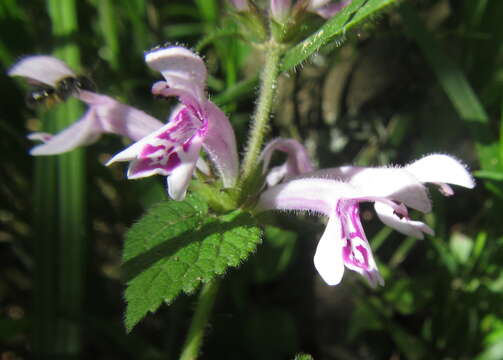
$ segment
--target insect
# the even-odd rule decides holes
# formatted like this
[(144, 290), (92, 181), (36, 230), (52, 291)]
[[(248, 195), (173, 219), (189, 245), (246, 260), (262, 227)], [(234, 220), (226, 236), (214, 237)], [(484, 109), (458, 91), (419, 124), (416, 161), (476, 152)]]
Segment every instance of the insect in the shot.
[(26, 102), (27, 106), (33, 109), (41, 105), (43, 105), (49, 108), (59, 103), (66, 101), (70, 96), (75, 94), (82, 90), (88, 90), (93, 91), (95, 87), (94, 83), (87, 76), (77, 76), (75, 77), (69, 76), (63, 78), (57, 82), (55, 86), (39, 83), (35, 84), (26, 96)]

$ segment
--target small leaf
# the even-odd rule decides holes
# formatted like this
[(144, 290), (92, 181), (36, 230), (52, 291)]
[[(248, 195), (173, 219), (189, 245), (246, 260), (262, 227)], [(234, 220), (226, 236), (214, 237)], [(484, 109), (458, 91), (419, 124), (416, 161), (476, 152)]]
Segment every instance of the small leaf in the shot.
[(237, 266), (253, 252), (261, 241), (260, 229), (254, 225), (254, 220), (250, 215), (238, 210), (217, 217), (210, 214), (207, 206), (201, 198), (191, 194), (184, 202), (171, 201), (163, 202), (155, 206), (127, 232), (123, 257), (124, 261), (123, 270), (127, 285), (125, 296), (127, 303), (125, 324), (129, 332), (149, 311), (154, 312), (164, 302), (171, 303), (182, 291), (188, 293), (193, 292), (201, 282), (207, 282), (226, 271), (228, 267)]
[(281, 71), (288, 71), (304, 61), (323, 46), (334, 40), (338, 37), (342, 37), (351, 29), (389, 6), (397, 2), (397, 0), (354, 0), (340, 12), (335, 15), (314, 33), (306, 39), (288, 51), (284, 56)]

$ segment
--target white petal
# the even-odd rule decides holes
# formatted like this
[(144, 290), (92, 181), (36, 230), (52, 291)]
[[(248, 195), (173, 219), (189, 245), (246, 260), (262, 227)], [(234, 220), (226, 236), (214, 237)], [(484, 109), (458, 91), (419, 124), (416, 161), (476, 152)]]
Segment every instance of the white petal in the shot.
[(310, 7), (308, 8), (313, 10), (317, 8), (325, 5), (331, 1), (329, 0), (310, 0), (309, 6)]
[(40, 141), (45, 143), (49, 141), (53, 136), (53, 134), (42, 132), (34, 132), (36, 133), (32, 133), (28, 134), (27, 138), (30, 140), (35, 141)]
[(106, 164), (106, 167), (115, 162), (122, 161), (130, 161), (137, 158), (143, 149), (146, 144), (155, 144), (159, 141), (157, 136), (165, 132), (169, 129), (174, 126), (174, 123), (168, 123), (132, 144), (128, 147), (111, 158)]
[(433, 183), (447, 183), (462, 186), (468, 188), (473, 188), (475, 184), (474, 180), (464, 164), (463, 164), (458, 160), (451, 156), (443, 154), (431, 154), (433, 155), (426, 156), (404, 167), (410, 172), (420, 181), (424, 183), (428, 182)]
[(344, 273), (344, 265), (342, 251), (343, 241), (341, 237), (341, 226), (339, 218), (334, 215), (330, 217), (325, 230), (318, 244), (314, 258), (314, 263), (315, 267), (322, 278), (328, 285), (336, 285), (340, 283)]
[(356, 188), (361, 194), (361, 196), (372, 198), (387, 198), (405, 204), (410, 207), (416, 209), (425, 213), (431, 211), (431, 205), (426, 188), (408, 171), (402, 168), (390, 167), (385, 167), (371, 168), (351, 166), (345, 166), (343, 167), (319, 170), (305, 175), (307, 177), (314, 177), (329, 178), (342, 181), (347, 182)]
[(284, 179), (288, 172), (288, 168), (286, 162), (285, 164), (271, 168), (266, 176), (266, 182), (269, 187), (276, 185), (282, 181)]
[(162, 73), (169, 87), (188, 91), (201, 101), (205, 98), (204, 91), (206, 83), (207, 73), (205, 65), (201, 58), (196, 54), (185, 48), (177, 46), (162, 48), (151, 51), (145, 55), (145, 59), (148, 65), (153, 69)]
[(266, 210), (270, 209), (281, 210), (291, 210), (310, 211), (323, 214), (330, 216), (340, 198), (354, 199), (359, 198), (361, 194), (354, 189), (351, 185), (338, 181), (328, 179), (306, 178), (301, 178), (293, 180), (271, 187), (261, 194), (257, 208), (260, 210)]
[(406, 235), (422, 239), (424, 238), (424, 233), (431, 235), (435, 235), (434, 234), (433, 230), (425, 224), (419, 221), (415, 221), (408, 219), (404, 217), (401, 218), (395, 214), (393, 208), (392, 208), (386, 204), (377, 201), (374, 205), (375, 210), (380, 220), (386, 225)]
[(128, 137), (134, 141), (138, 140), (161, 128), (164, 124), (151, 116), (140, 110), (122, 103), (108, 96), (102, 95), (87, 91), (80, 91), (78, 95), (79, 99), (85, 102), (89, 105), (93, 107), (104, 131)]
[(100, 135), (103, 131), (98, 122), (94, 111), (90, 108), (81, 119), (59, 133), (54, 135), (46, 142), (33, 148), (30, 152), (31, 155), (51, 155), (63, 153), (74, 149), (80, 146), (87, 145), (97, 140)]
[(185, 163), (181, 165), (172, 172), (167, 178), (168, 193), (170, 197), (174, 200), (181, 201), (185, 199), (187, 189), (189, 185), (195, 166), (195, 162), (193, 163)]
[(75, 73), (62, 61), (52, 56), (40, 55), (35, 56), (30, 56), (23, 59), (16, 63), (8, 72), (8, 76), (19, 76), (34, 80), (54, 87), (58, 81), (67, 77), (76, 77)]
[(204, 107), (207, 118), (207, 130), (204, 136), (204, 141), (203, 146), (219, 173), (223, 181), (224, 187), (228, 188), (232, 187), (236, 183), (239, 171), (239, 163), (235, 136), (233, 128), (228, 118), (215, 104), (210, 101), (206, 101)]

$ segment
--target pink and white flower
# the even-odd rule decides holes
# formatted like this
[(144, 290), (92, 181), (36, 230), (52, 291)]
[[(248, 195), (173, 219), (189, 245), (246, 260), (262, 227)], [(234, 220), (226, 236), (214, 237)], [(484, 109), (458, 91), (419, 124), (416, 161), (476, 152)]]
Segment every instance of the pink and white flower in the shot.
[(177, 96), (181, 102), (171, 114), (167, 124), (141, 139), (113, 157), (107, 165), (117, 161), (130, 161), (127, 177), (131, 179), (146, 177), (157, 174), (167, 176), (168, 192), (174, 200), (183, 200), (192, 175), (200, 156), (200, 151), (203, 147), (219, 173), (225, 187), (232, 187), (236, 182), (238, 171), (238, 159), (234, 132), (229, 121), (223, 112), (207, 98), (205, 91), (207, 74), (205, 65), (200, 57), (187, 49), (175, 46), (153, 50), (146, 54), (146, 62), (152, 68), (160, 72), (166, 80), (153, 84), (152, 93), (161, 97)]
[[(139, 110), (119, 102), (108, 96), (81, 89), (71, 94), (86, 103), (89, 107), (85, 114), (73, 124), (55, 135), (44, 133), (31, 133), (28, 137), (33, 140), (43, 141), (43, 144), (36, 146), (29, 152), (33, 155), (50, 155), (63, 153), (94, 142), (104, 133), (113, 133), (128, 137), (133, 140), (137, 140), (163, 126), (160, 121)], [(20, 76), (35, 84), (42, 84), (53, 88), (57, 86), (58, 82), (67, 77), (76, 77), (75, 73), (62, 61), (54, 57), (45, 55), (28, 56), (16, 63), (7, 73), (11, 76)]]
[(337, 285), (341, 280), (346, 267), (363, 275), (373, 287), (384, 282), (379, 273), (361, 223), (359, 209), (359, 202), (372, 202), (379, 218), (387, 225), (407, 235), (422, 238), (424, 233), (432, 235), (434, 231), (422, 222), (411, 220), (408, 213), (407, 207), (426, 213), (431, 211), (431, 201), (424, 183), (435, 183), (444, 195), (453, 195), (453, 190), (447, 183), (470, 188), (474, 187), (474, 181), (464, 165), (452, 157), (441, 154), (432, 154), (403, 167), (385, 167), (371, 168), (347, 166), (308, 173), (281, 184), (269, 188), (261, 195), (257, 206), (259, 210), (289, 210), (310, 212), (328, 216), (327, 226), (318, 244), (314, 258), (314, 265), (325, 282), (330, 285)]

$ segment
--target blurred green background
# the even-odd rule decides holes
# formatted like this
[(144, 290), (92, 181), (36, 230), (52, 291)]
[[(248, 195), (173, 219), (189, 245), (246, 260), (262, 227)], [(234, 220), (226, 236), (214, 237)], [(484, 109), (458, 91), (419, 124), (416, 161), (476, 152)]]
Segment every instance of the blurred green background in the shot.
[[(272, 135), (296, 137), (307, 145), (318, 166), (403, 164), (430, 152), (444, 152), (455, 155), (469, 165), (477, 177), (477, 187), (470, 191), (457, 189), (457, 195), (447, 200), (432, 190), (435, 212), (425, 217), (437, 234), (420, 242), (383, 228), (370, 207), (362, 207), (365, 228), (387, 285), (377, 290), (370, 289), (357, 274), (346, 272), (342, 285), (328, 288), (315, 273), (311, 259), (324, 225), (315, 217), (278, 216), (277, 223), (291, 232), (268, 227), (262, 245), (250, 261), (225, 275), (203, 346), (202, 359), (293, 359), (298, 352), (311, 353), (315, 359), (503, 359), (503, 182), (503, 2), (499, 0), (426, 0), (405, 2), (360, 27), (324, 49), (303, 66), (281, 78)], [(229, 113), (242, 148), (253, 106), (260, 54), (237, 36), (238, 29), (224, 1), (73, 0), (31, 1), (1, 0), (0, 5), (0, 105), (1, 148), (0, 221), (0, 359), (177, 359), (193, 312), (195, 296), (183, 296), (140, 323), (129, 335), (122, 325), (124, 306), (120, 274), (121, 252), (124, 233), (149, 205), (164, 198), (161, 178), (128, 182), (120, 165), (108, 169), (101, 164), (128, 143), (111, 134), (90, 147), (67, 156), (35, 159), (27, 153), (32, 145), (25, 134), (38, 129), (56, 130), (73, 122), (84, 109), (75, 100), (50, 110), (31, 111), (24, 103), (26, 84), (5, 74), (17, 59), (30, 54), (56, 54), (93, 79), (100, 93), (111, 95), (164, 121), (171, 104), (152, 98), (149, 88), (160, 76), (146, 69), (142, 52), (159, 43), (181, 44), (200, 50), (208, 65), (210, 96)]]

